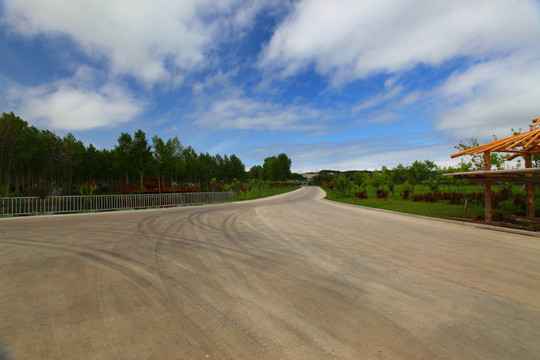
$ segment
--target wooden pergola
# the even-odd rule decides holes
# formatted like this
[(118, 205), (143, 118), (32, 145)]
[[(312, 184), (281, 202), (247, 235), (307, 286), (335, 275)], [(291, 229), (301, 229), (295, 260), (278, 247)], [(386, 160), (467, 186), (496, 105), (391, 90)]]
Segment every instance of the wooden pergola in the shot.
[[(534, 182), (540, 182), (540, 168), (532, 168), (532, 154), (540, 154), (540, 118), (532, 120), (533, 125), (530, 131), (469, 149), (451, 155), (451, 159), (464, 155), (483, 154), (484, 166), (484, 170), (473, 171), (445, 174), (447, 176), (452, 176), (455, 178), (466, 178), (471, 181), (484, 182), (485, 186), (485, 220), (489, 222), (493, 221), (492, 208), (492, 197), (491, 182), (496, 181), (525, 182), (526, 186), (527, 200), (527, 218), (533, 219), (535, 216), (535, 211), (533, 185)], [(525, 169), (499, 170), (491, 170), (490, 155), (493, 152), (510, 153), (509, 161), (520, 156), (524, 157)]]

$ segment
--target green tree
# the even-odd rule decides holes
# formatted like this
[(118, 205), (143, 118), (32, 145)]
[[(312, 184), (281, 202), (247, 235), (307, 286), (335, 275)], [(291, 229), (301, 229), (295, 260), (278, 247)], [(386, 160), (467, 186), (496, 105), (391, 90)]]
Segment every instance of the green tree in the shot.
[(5, 182), (5, 196), (7, 196), (9, 192), (12, 167), (15, 159), (21, 149), (19, 147), (22, 141), (24, 130), (28, 125), (28, 123), (12, 112), (8, 113), (3, 113), (0, 119), (0, 137), (1, 141), (0, 148), (0, 180), (4, 174)]
[(329, 181), (331, 182), (336, 176), (335, 174), (329, 172), (325, 172), (321, 171), (313, 178), (313, 183), (318, 184), (322, 184)]
[(340, 175), (336, 177), (331, 181), (331, 186), (338, 191), (342, 193), (343, 196), (345, 196), (348, 188), (350, 186), (350, 182), (348, 178), (342, 175)]
[(391, 170), (391, 177), (393, 181), (397, 184), (402, 184), (407, 180), (407, 176), (408, 170), (403, 164), (399, 164)]
[[(491, 168), (495, 167), (495, 169), (504, 169), (504, 166), (507, 160), (510, 155), (493, 152), (490, 155), (490, 162)], [(471, 149), (479, 146), (479, 141), (475, 138), (470, 138), (465, 140), (460, 140), (457, 146), (454, 147), (460, 152)], [(469, 161), (475, 169), (480, 170), (484, 170), (484, 163), (483, 152), (478, 154), (474, 154), (468, 155)], [(494, 141), (497, 141), (498, 139), (494, 134), (493, 137)], [(515, 133), (513, 129), (511, 130)], [(464, 160), (461, 161), (464, 162)]]
[(275, 180), (283, 181), (287, 180), (291, 175), (291, 170), (292, 160), (284, 153), (282, 153), (277, 156), (278, 172), (278, 178)]
[(259, 165), (254, 165), (256, 166), (252, 166), (249, 171), (249, 177), (250, 179), (263, 180), (264, 178), (264, 174), (263, 167)]
[(124, 174), (125, 178), (125, 183), (129, 186), (129, 178), (131, 163), (131, 158), (133, 143), (133, 139), (129, 133), (122, 133), (118, 139), (118, 143), (115, 147), (116, 162)]
[(193, 183), (195, 181), (195, 177), (198, 172), (198, 158), (197, 154), (194, 149), (190, 146), (183, 149), (182, 154), (183, 160), (184, 158), (186, 172), (185, 176), (189, 183)]
[(286, 154), (282, 153), (277, 156), (269, 157), (265, 158), (263, 166), (263, 174), (265, 179), (275, 181), (283, 181), (287, 180), (290, 176), (292, 170), (290, 170), (292, 162)]
[(148, 143), (148, 141), (146, 138), (146, 134), (140, 129), (135, 132), (130, 153), (130, 157), (133, 161), (133, 165), (137, 171), (139, 175), (140, 185), (140, 190), (143, 191), (144, 189), (144, 172), (152, 156), (151, 147)]
[(384, 184), (384, 180), (379, 171), (376, 168), (376, 170), (372, 172), (371, 182), (373, 187), (375, 191), (380, 189), (383, 185)]
[(277, 172), (277, 167), (276, 162), (277, 160), (275, 156), (271, 157), (269, 157), (265, 158), (263, 165), (263, 176), (265, 180), (275, 180), (277, 177), (276, 170)]
[(96, 177), (99, 173), (100, 161), (100, 154), (93, 144), (89, 144), (86, 150), (83, 160), (83, 166), (85, 170), (85, 180), (91, 183), (96, 182)]
[(168, 140), (165, 143), (159, 136), (155, 135), (152, 139), (153, 152), (159, 181), (162, 181), (162, 176), (168, 176), (171, 185), (176, 182), (174, 180), (177, 176), (183, 162), (181, 157), (182, 147), (177, 137)]
[(361, 190), (362, 191), (367, 193), (367, 188), (370, 181), (369, 176), (365, 171), (358, 171), (354, 173), (353, 181)]
[(168, 140), (166, 144), (172, 154), (169, 166), (166, 168), (170, 171), (170, 175), (171, 185), (178, 183), (178, 176), (184, 171), (185, 167), (185, 163), (183, 157), (182, 158), (183, 147), (179, 139), (175, 136), (174, 138)]
[(305, 179), (303, 175), (299, 173), (291, 173), (290, 177), (289, 175), (289, 180), (301, 181), (305, 181)]
[(241, 181), (245, 181), (246, 177), (245, 165), (242, 162), (237, 156), (233, 154), (229, 158), (232, 177), (233, 178), (239, 179)]
[(113, 152), (107, 149), (98, 150), (96, 156), (98, 160), (97, 162), (96, 175), (98, 179), (104, 183), (102, 189), (105, 191), (110, 191), (114, 186), (116, 182), (115, 179), (121, 179), (122, 175), (121, 173), (117, 172), (114, 166), (114, 156)]

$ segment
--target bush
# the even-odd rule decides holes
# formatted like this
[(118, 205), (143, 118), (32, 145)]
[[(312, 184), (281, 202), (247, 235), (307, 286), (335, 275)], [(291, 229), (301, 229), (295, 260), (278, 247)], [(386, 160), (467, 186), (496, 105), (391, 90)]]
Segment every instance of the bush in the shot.
[(405, 192), (401, 193), (400, 194), (402, 198), (403, 199), (405, 200), (409, 198), (410, 191), (409, 190), (405, 190), (403, 191)]
[(468, 199), (471, 204), (483, 204), (485, 201), (485, 192), (481, 191), (483, 192), (475, 192), (466, 194), (466, 198)]
[(368, 197), (366, 193), (362, 191), (363, 192), (359, 192), (355, 193), (355, 196), (358, 198), (363, 199), (367, 199)]
[(514, 214), (516, 209), (516, 207), (513, 201), (511, 200), (504, 200), (506, 201), (502, 201), (498, 202), (497, 207), (502, 213), (507, 214)]
[(515, 211), (514, 215), (524, 216), (526, 213), (526, 203), (525, 196), (519, 193), (514, 196), (513, 203), (515, 207)]
[(449, 201), (450, 204), (462, 204), (464, 201), (464, 197), (461, 193), (453, 192), (447, 192), (442, 194), (442, 198), (445, 200)]
[(432, 192), (434, 193), (439, 191), (439, 183), (437, 180), (430, 178), (425, 181), (427, 182), (425, 182)]
[(388, 191), (385, 191), (381, 189), (378, 189), (376, 193), (378, 198), (388, 198)]
[(424, 201), (427, 202), (433, 203), (441, 199), (440, 194), (432, 192), (430, 192), (424, 195)]
[(512, 194), (512, 190), (511, 187), (503, 187), (496, 196), (498, 200), (502, 201), (509, 200)]

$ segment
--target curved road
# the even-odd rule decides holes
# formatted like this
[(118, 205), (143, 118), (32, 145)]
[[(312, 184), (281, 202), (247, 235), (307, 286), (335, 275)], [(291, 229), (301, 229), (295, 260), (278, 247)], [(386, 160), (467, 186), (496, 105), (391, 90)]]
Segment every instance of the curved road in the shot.
[(324, 192), (317, 188), (303, 188), (285, 195), (246, 202), (160, 210), (6, 219), (0, 221), (0, 359), (120, 359), (124, 358), (159, 359), (472, 359), (538, 359), (540, 352), (540, 242), (538, 238), (342, 205), (322, 200)]

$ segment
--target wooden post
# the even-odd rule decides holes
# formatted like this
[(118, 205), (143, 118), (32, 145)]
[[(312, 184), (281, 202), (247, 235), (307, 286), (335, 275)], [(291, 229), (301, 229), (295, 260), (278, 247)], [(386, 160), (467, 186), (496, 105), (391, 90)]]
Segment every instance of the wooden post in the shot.
[[(535, 207), (534, 194), (533, 183), (530, 181), (526, 181), (526, 206), (527, 218), (533, 219), (535, 216)], [(532, 168), (532, 161), (531, 154), (527, 154), (523, 156), (525, 161), (525, 167), (528, 168)], [(531, 175), (526, 175), (526, 177), (529, 177), (533, 175)]]
[[(485, 222), (493, 222), (492, 203), (492, 198), (491, 181), (485, 180)], [(490, 153), (491, 152), (487, 151), (483, 153), (484, 165), (484, 170), (489, 171), (491, 167), (490, 162)]]

